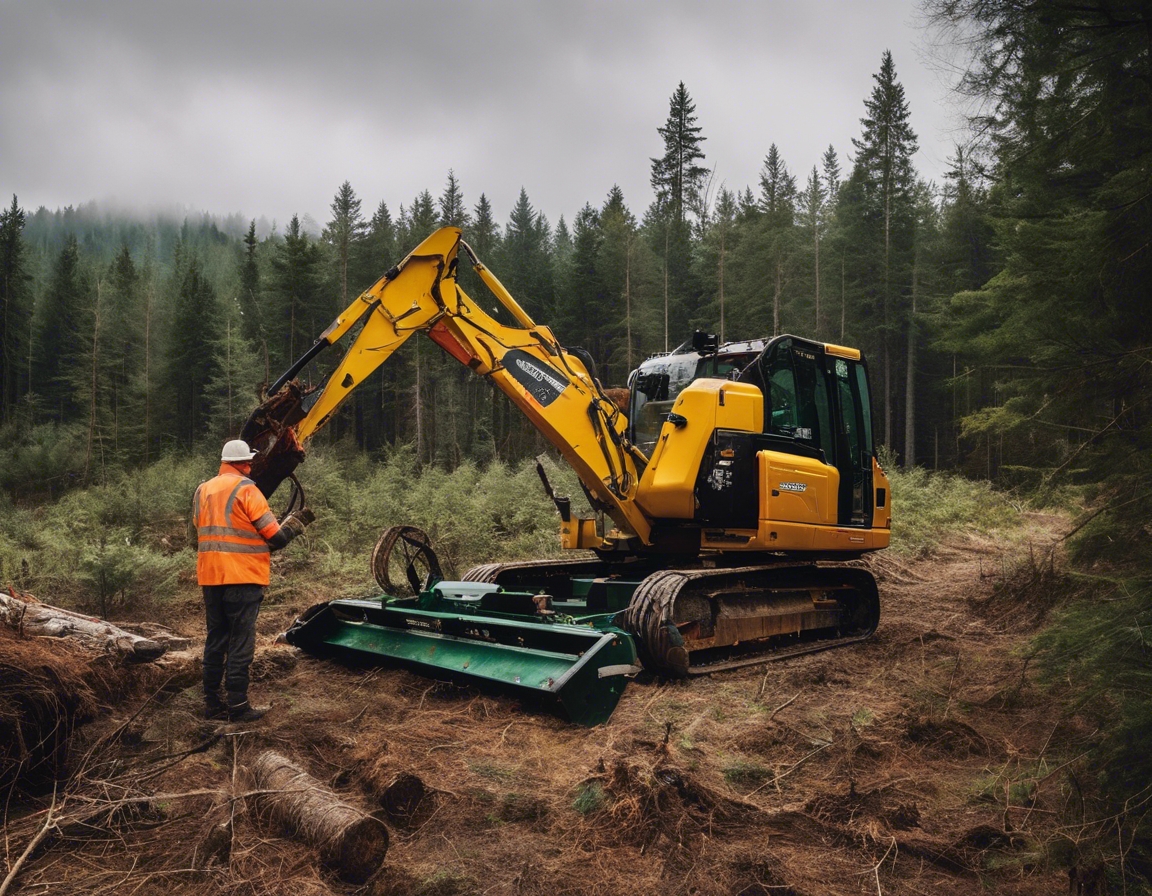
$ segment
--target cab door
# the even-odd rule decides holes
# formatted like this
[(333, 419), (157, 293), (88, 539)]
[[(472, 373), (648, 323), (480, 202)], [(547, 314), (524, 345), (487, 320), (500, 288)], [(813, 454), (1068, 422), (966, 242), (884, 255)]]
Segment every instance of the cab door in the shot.
[(869, 390), (866, 368), (862, 361), (827, 354), (826, 358), (829, 377), (834, 384), (832, 391), (836, 401), (837, 438), (836, 465), (840, 471), (839, 520), (841, 525), (871, 527), (873, 512), (872, 466), (873, 452), (872, 425)]

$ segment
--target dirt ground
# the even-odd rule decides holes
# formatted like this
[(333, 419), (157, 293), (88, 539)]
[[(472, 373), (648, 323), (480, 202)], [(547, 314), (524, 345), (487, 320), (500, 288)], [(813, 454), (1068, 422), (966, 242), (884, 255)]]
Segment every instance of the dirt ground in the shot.
[[(1068, 892), (1069, 868), (1081, 860), (1065, 823), (1073, 793), (1066, 773), (1090, 736), (1035, 684), (1026, 650), (1045, 609), (1042, 554), (1054, 540), (1053, 521), (1038, 518), (1024, 542), (967, 539), (916, 562), (877, 557), (883, 611), (878, 633), (864, 644), (671, 684), (643, 675), (630, 684), (609, 724), (588, 730), (519, 706), (512, 699), (434, 682), (395, 668), (353, 669), (308, 657), (274, 640), (303, 606), (268, 604), (262, 614), (252, 696), (274, 705), (264, 722), (243, 729), (201, 721), (195, 650), (166, 659), (145, 686), (86, 728), (74, 756), (72, 784), (54, 797), (57, 823), (21, 868), (14, 893), (447, 894), (932, 894), (988, 892), (1025, 895)], [(343, 883), (305, 846), (249, 809), (247, 767), (268, 748), (288, 756), (353, 804), (385, 820), (391, 841), (381, 873), (360, 887)], [(4, 844), (9, 868), (46, 821), (52, 793), (7, 806)], [(191, 597), (168, 625), (198, 635), (198, 607)], [(224, 844), (208, 834), (223, 824)]]

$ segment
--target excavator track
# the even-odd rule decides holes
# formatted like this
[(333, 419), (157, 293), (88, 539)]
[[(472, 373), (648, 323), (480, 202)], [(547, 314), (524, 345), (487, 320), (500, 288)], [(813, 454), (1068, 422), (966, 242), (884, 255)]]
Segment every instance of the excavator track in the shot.
[(675, 677), (703, 674), (815, 652), (864, 640), (874, 632), (879, 622), (879, 599), (875, 579), (864, 569), (805, 565), (780, 565), (713, 569), (667, 570), (651, 574), (637, 589), (628, 608), (618, 616), (618, 624), (637, 638), (640, 656), (647, 668)]
[[(616, 623), (636, 638), (638, 653), (647, 669), (673, 677), (700, 675), (808, 654), (863, 641), (872, 635), (879, 623), (879, 598), (875, 578), (863, 568), (787, 563), (769, 565), (661, 570), (645, 575), (626, 609), (618, 614)], [(527, 588), (561, 592), (572, 577), (608, 574), (609, 565), (597, 560), (572, 561), (560, 560), (491, 564), (475, 567), (464, 575), (465, 580), (498, 584), (511, 588)]]

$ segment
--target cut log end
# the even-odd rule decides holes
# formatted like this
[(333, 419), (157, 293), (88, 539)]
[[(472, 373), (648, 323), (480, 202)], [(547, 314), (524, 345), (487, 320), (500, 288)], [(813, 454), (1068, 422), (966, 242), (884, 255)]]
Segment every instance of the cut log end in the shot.
[(272, 750), (258, 755), (251, 767), (258, 789), (264, 791), (253, 800), (258, 813), (276, 821), (319, 851), (322, 861), (333, 868), (342, 879), (351, 883), (362, 884), (378, 871), (382, 864), (388, 848), (388, 832), (382, 822), (340, 799), (336, 794), (289, 759)]

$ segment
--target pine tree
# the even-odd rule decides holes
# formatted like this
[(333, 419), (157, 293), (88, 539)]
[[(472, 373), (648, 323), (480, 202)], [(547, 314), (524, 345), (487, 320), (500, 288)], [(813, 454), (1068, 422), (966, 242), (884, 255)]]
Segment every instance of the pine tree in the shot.
[(210, 431), (222, 440), (238, 438), (243, 424), (259, 396), (259, 385), (264, 376), (263, 360), (253, 344), (243, 336), (241, 309), (236, 301), (221, 302), (224, 321), (212, 348), (213, 367), (206, 385), (205, 402), (210, 422)]
[(104, 322), (103, 377), (107, 384), (111, 433), (109, 437), (113, 453), (119, 458), (121, 449), (121, 424), (127, 424), (129, 429), (133, 408), (132, 385), (143, 356), (141, 335), (139, 275), (127, 244), (123, 244), (110, 268), (102, 288), (105, 295)]
[(37, 312), (37, 362), (33, 374), (35, 391), (58, 423), (73, 419), (76, 410), (71, 383), (78, 369), (83, 366), (82, 320), (91, 284), (82, 270), (78, 243), (74, 234), (69, 233), (53, 267), (48, 286)]
[(0, 420), (10, 421), (19, 396), (21, 360), (27, 349), (25, 336), (30, 318), (30, 308), (28, 284), (30, 277), (25, 256), (26, 249), (22, 234), (27, 219), (14, 194), (11, 206), (0, 212)]
[(700, 290), (693, 280), (690, 265), (691, 251), (691, 229), (688, 223), (688, 214), (700, 204), (700, 191), (709, 170), (699, 163), (704, 160), (702, 128), (696, 124), (695, 106), (681, 81), (670, 99), (668, 118), (664, 126), (657, 129), (664, 142), (664, 155), (651, 159), (651, 184), (657, 198), (646, 216), (645, 228), (649, 233), (652, 246), (663, 258), (664, 350), (671, 349), (671, 333), (687, 331), (698, 313)]
[(670, 99), (669, 115), (665, 125), (657, 129), (664, 142), (664, 155), (651, 159), (651, 184), (659, 200), (669, 208), (671, 222), (679, 229), (683, 227), (687, 214), (699, 200), (699, 191), (709, 170), (699, 163), (705, 158), (701, 145), (707, 138), (701, 136), (702, 128), (696, 124), (695, 106), (682, 81)]
[(399, 260), (398, 253), (396, 226), (386, 203), (383, 199), (379, 204), (369, 223), (365, 244), (365, 255), (369, 259), (368, 266), (373, 270), (376, 280)]
[(728, 303), (732, 289), (732, 255), (736, 236), (737, 216), (740, 206), (734, 192), (721, 185), (701, 241), (699, 250), (703, 265), (705, 282), (712, 284), (710, 291), (712, 299), (708, 329), (713, 329), (720, 337), (721, 342), (727, 341), (730, 328)]
[(171, 398), (172, 432), (183, 445), (193, 445), (207, 432), (209, 420), (208, 392), (215, 369), (215, 346), (220, 337), (219, 328), (220, 313), (214, 290), (204, 275), (199, 257), (192, 255), (181, 262), (182, 271), (168, 341), (166, 384)]
[(548, 240), (549, 232), (546, 221), (531, 204), (526, 190), (522, 187), (505, 229), (500, 256), (500, 279), (532, 319), (546, 322), (556, 317)]
[(274, 338), (270, 340), (276, 347), (275, 369), (284, 369), (308, 347), (332, 315), (330, 304), (322, 298), (320, 287), (320, 248), (302, 229), (298, 216), (294, 215), (273, 259), (274, 276), (272, 287), (279, 319), (271, 322)]
[(824, 241), (826, 268), (830, 270), (834, 284), (830, 291), (839, 295), (839, 322), (837, 339), (843, 344), (846, 337), (846, 316), (847, 306), (846, 283), (846, 266), (841, 236), (842, 229), (837, 214), (841, 199), (842, 182), (839, 158), (833, 146), (829, 145), (821, 159), (823, 179), (827, 195), (823, 217)]
[(863, 245), (877, 245), (880, 251), (881, 266), (878, 281), (868, 285), (876, 293), (881, 319), (878, 336), (881, 358), (883, 391), (881, 397), (884, 419), (884, 444), (892, 445), (894, 437), (894, 407), (897, 401), (893, 351), (904, 325), (904, 303), (911, 286), (911, 257), (915, 228), (914, 173), (911, 159), (917, 148), (917, 138), (909, 123), (909, 108), (902, 85), (897, 81), (892, 54), (885, 50), (872, 93), (865, 102), (862, 137), (852, 141), (857, 151), (852, 176), (857, 222), (868, 232)]
[(771, 330), (773, 336), (780, 335), (785, 294), (796, 245), (796, 235), (794, 231), (797, 195), (795, 177), (791, 175), (774, 142), (770, 147), (760, 174), (760, 236), (764, 269), (771, 278), (772, 303)]
[(450, 169), (444, 190), (438, 201), (439, 217), (440, 226), (452, 226), (465, 229), (469, 226), (469, 217), (460, 186), (455, 176), (454, 171)]
[[(330, 206), (332, 217), (323, 232), (323, 240), (330, 248), (334, 256), (336, 293), (340, 311), (346, 308), (352, 296), (360, 292), (358, 270), (367, 228), (361, 213), (361, 204), (349, 182), (345, 180), (338, 190)], [(339, 312), (332, 309), (333, 315)]]
[(818, 169), (813, 165), (804, 191), (799, 195), (799, 209), (804, 228), (807, 232), (812, 255), (813, 289), (814, 306), (813, 317), (813, 334), (818, 340), (822, 334), (821, 271), (821, 247), (824, 237), (825, 206), (827, 197)]
[(243, 240), (243, 255), (240, 268), (240, 290), (239, 294), (240, 326), (240, 335), (251, 344), (257, 347), (263, 360), (265, 382), (270, 382), (271, 373), (269, 361), (268, 332), (265, 309), (263, 304), (261, 274), (258, 258), (258, 249), (259, 245), (256, 234), (256, 223), (253, 218)]
[(600, 212), (601, 228), (603, 235), (598, 266), (611, 301), (612, 317), (604, 322), (612, 366), (601, 371), (605, 384), (621, 384), (640, 359), (640, 346), (644, 323), (639, 299), (646, 277), (645, 257), (636, 218), (627, 207), (622, 190), (614, 184)]

